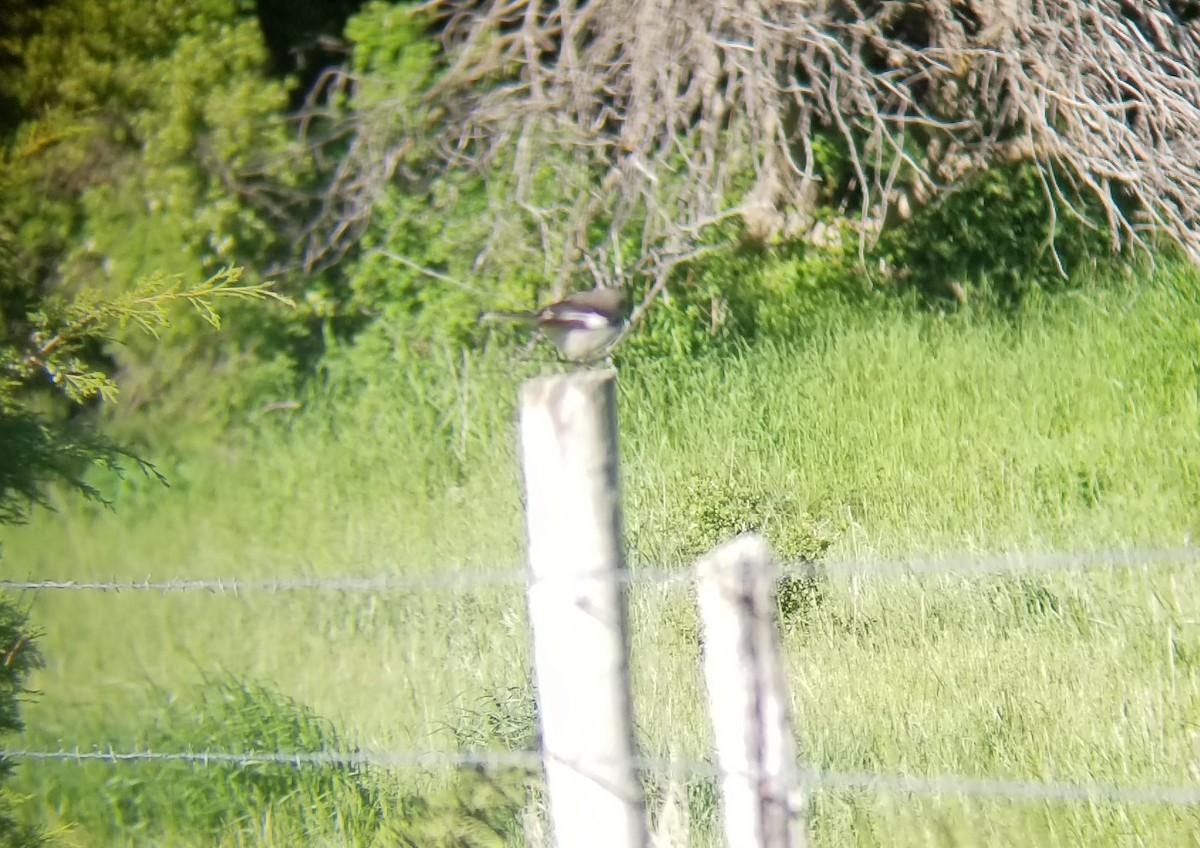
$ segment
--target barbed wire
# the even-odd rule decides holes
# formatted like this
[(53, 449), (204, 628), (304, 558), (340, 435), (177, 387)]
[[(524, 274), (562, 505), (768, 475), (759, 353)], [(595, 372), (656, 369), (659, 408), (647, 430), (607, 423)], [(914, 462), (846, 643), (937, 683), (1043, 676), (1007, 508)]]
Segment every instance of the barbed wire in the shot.
[[(954, 774), (928, 776), (866, 772), (844, 772), (801, 764), (798, 769), (801, 790), (857, 789), (896, 794), (957, 795), (1023, 801), (1100, 802), (1120, 804), (1147, 803), (1190, 806), (1200, 804), (1200, 785), (1082, 783), (991, 778)], [(310, 766), (345, 766), (393, 768), (408, 766), (424, 768), (461, 767), (541, 769), (543, 755), (533, 751), (427, 751), (409, 750), (290, 752), (266, 751), (254, 752), (196, 751), (166, 752), (147, 750), (120, 751), (109, 748), (43, 751), (31, 750), (0, 751), (0, 761), (61, 762), (122, 764), (136, 762), (182, 763), (199, 766), (232, 765), (244, 768), (268, 764), (297, 767)], [(659, 759), (642, 757), (634, 759), (635, 768), (645, 773), (686, 774), (697, 777), (722, 778), (720, 769), (708, 761), (693, 759)], [(584, 769), (586, 764), (570, 763)]]
[(119, 751), (109, 747), (84, 750), (33, 751), (29, 750), (0, 751), (0, 760), (6, 759), (35, 761), (102, 762), (113, 764), (133, 762), (172, 762), (204, 766), (226, 764), (241, 766), (272, 764), (294, 766), (370, 766), (387, 767), (410, 766), (478, 766), (492, 768), (540, 768), (541, 758), (536, 752), (524, 751), (379, 751), (348, 750), (344, 751), (295, 752), (260, 751), (250, 752), (201, 751), (164, 752), (148, 750)]
[[(23, 591), (150, 591), (163, 592), (194, 591), (236, 595), (253, 592), (279, 593), (292, 591), (373, 592), (424, 589), (462, 590), (530, 585), (535, 579), (525, 568), (512, 566), (501, 569), (477, 570), (461, 568), (413, 574), (381, 574), (361, 576), (286, 576), (263, 578), (187, 578), (124, 580), (72, 580), (56, 579), (0, 580), (0, 590)], [(986, 554), (963, 553), (943, 557), (797, 562), (776, 566), (769, 572), (774, 578), (803, 577), (818, 575), (863, 577), (980, 576), (994, 574), (1156, 566), (1200, 562), (1200, 547), (1184, 546)], [(637, 565), (618, 574), (618, 582), (634, 585), (683, 586), (695, 581), (695, 572), (691, 566), (673, 568)], [(582, 579), (575, 575), (561, 578), (538, 578), (538, 582)]]
[(99, 591), (103, 592), (144, 591), (168, 592), (191, 591), (238, 595), (251, 592), (277, 593), (310, 590), (337, 592), (367, 592), (430, 588), (472, 588), (516, 586), (528, 583), (529, 577), (524, 569), (477, 571), (457, 570), (412, 574), (387, 574), (364, 576), (237, 578), (185, 578), (126, 580), (0, 580), (0, 588), (16, 591), (66, 590)]

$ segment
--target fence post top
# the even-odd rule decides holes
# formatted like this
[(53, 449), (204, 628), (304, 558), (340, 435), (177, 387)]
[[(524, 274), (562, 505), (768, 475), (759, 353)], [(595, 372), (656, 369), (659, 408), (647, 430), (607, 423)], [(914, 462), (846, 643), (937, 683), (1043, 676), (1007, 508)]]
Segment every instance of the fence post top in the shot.
[(547, 391), (575, 386), (582, 387), (588, 387), (615, 381), (618, 372), (613, 368), (601, 369), (577, 369), (568, 372), (536, 376), (523, 381), (520, 387), (522, 398), (526, 398), (529, 393)]
[(748, 531), (720, 544), (701, 556), (696, 565), (697, 574), (701, 576), (720, 572), (745, 565), (758, 568), (764, 571), (768, 569), (775, 560), (769, 545), (763, 536), (753, 531)]

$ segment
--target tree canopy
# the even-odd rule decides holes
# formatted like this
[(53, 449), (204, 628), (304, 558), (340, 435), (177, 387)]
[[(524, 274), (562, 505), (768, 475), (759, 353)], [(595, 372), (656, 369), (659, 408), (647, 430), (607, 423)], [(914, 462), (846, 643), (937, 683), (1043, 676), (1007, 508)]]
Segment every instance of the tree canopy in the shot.
[[(567, 289), (602, 284), (638, 289), (655, 350), (686, 351), (727, 329), (777, 327), (813, 292), (866, 278), (875, 288), (916, 280), (945, 295), (977, 274), (1013, 287), (1069, 276), (1106, 252), (1170, 245), (1200, 259), (1200, 29), (1195, 2), (924, 0), (918, 2), (674, 0), (343, 2), (323, 8), (223, 0), (188, 3), (69, 0), (33, 4), (8, 1), (10, 36), (0, 46), (0, 304), (9, 334), (22, 339), (47, 294), (70, 299), (85, 288), (120, 298), (157, 272), (203, 280), (236, 263), (253, 286), (269, 278), (299, 306), (283, 316), (232, 303), (220, 334), (185, 316), (157, 339), (97, 340), (90, 357), (124, 387), (134, 409), (155, 405), (218, 422), (310, 375), (326, 353), (350, 339), (371, 337), (414, 351), (436, 336), (450, 345), (481, 343), (473, 318), (480, 307), (529, 304)], [(737, 318), (756, 310), (772, 321)]]

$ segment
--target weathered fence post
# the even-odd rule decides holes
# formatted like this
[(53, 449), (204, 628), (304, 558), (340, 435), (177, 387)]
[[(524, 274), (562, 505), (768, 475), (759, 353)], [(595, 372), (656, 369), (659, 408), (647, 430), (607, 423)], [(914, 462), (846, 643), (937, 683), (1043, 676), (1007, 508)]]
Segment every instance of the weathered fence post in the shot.
[(805, 823), (799, 819), (798, 777), (795, 746), (785, 685), (771, 571), (772, 558), (765, 540), (754, 534), (745, 534), (709, 552), (697, 564), (699, 610), (703, 621), (704, 666), (722, 785), (723, 811), (727, 843), (733, 848), (798, 848), (806, 843)]
[(558, 848), (584, 846), (643, 847), (647, 838), (642, 792), (633, 764), (633, 740), (627, 652), (620, 506), (617, 483), (617, 445), (615, 403), (615, 371), (583, 371), (529, 380), (520, 389), (520, 437), (524, 469), (531, 578), (528, 600), (533, 636), (535, 673), (552, 823)]

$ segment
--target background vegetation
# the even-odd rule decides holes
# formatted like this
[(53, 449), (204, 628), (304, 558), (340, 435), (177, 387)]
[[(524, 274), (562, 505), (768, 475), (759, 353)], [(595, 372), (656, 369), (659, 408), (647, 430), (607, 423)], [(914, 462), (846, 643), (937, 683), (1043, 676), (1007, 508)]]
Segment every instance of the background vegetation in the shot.
[[(1167, 273), (1133, 292), (1101, 288), (1031, 305), (1004, 317), (987, 309), (950, 316), (904, 307), (828, 310), (827, 332), (804, 343), (700, 356), (686, 367), (621, 367), (620, 402), (626, 518), (633, 566), (683, 566), (694, 551), (748, 522), (758, 524), (781, 551), (831, 562), (953, 552), (1179, 544), (1195, 536), (1198, 468), (1194, 321), (1172, 324), (1168, 317), (1191, 313), (1200, 289), (1192, 272)], [(1144, 783), (1190, 782), (1198, 701), (1194, 579), (1186, 566), (1002, 576), (864, 577), (833, 569), (785, 614), (793, 700), (806, 758), (830, 770)], [(48, 624), (41, 644), (47, 660), (23, 742), (37, 749), (72, 743), (181, 750), (354, 746), (370, 749), (523, 749), (532, 739), (523, 602), (518, 586), (357, 593), (41, 593), (30, 612)], [(418, 574), (518, 566), (523, 528), (511, 423), (517, 375), (485, 355), (447, 361), (438, 379), (396, 360), (349, 396), (329, 391), (292, 419), (271, 418), (177, 471), (167, 496), (129, 480), (110, 487), (116, 515), (63, 501), (5, 540), (10, 573), (98, 578)], [(1055, 844), (1061, 839), (1120, 845), (1131, 827), (1148, 839), (1187, 844), (1197, 824), (1188, 808), (917, 797), (828, 789), (814, 800), (817, 844)], [(638, 586), (631, 599), (638, 739), (646, 755), (704, 759), (708, 751), (692, 602), (684, 591)], [(197, 794), (208, 772), (183, 769), (155, 792), (177, 785), (189, 808), (135, 806), (120, 830), (98, 800), (143, 796), (158, 767), (41, 763), (17, 771), (35, 821), (70, 823), (96, 841), (190, 842), (212, 802)], [(384, 811), (343, 823), (382, 841), (388, 827), (431, 827), (406, 796), (445, 810), (449, 798), (476, 797), (441, 770), (401, 770), (346, 778)], [(289, 806), (292, 789), (257, 808), (249, 789), (225, 811), (220, 839), (284, 840), (314, 814)], [(282, 708), (264, 687), (333, 720), (340, 737), (283, 735), (297, 718), (266, 735), (252, 729)], [(703, 780), (686, 784), (695, 844), (711, 844), (715, 794)], [(260, 699), (242, 720), (180, 717), (247, 708), (243, 690)], [(497, 814), (537, 805), (509, 784)], [(323, 822), (348, 803), (330, 789)], [(226, 675), (237, 698), (220, 701)]]
[[(500, 144), (487, 162), (448, 159), (442, 131), (520, 72), (514, 65), (478, 75), (464, 93), (459, 40), (444, 16), (403, 3), (288, 5), (212, 0), (189, 4), (6, 0), (0, 59), (0, 505), (3, 574), (14, 578), (97, 579), (399, 575), (520, 567), (523, 529), (512, 426), (517, 381), (555, 366), (546, 351), (474, 323), (480, 308), (534, 306), (557, 292), (618, 278), (647, 306), (617, 353), (626, 526), (632, 567), (682, 568), (699, 552), (747, 526), (761, 529), (784, 558), (816, 562), (814, 577), (779, 587), (794, 705), (805, 761), (836, 771), (1145, 784), (1194, 782), (1200, 675), (1196, 578), (1183, 566), (999, 576), (867, 577), (834, 564), (881, 557), (1191, 544), (1200, 510), (1199, 277), (1185, 256), (1144, 236), (1156, 253), (1113, 252), (1112, 210), (1087, 192), (1047, 191), (1038, 163), (1018, 160), (974, 170), (906, 214), (857, 220), (853, 151), (831, 131), (805, 137), (823, 180), (802, 229), (759, 230), (755, 159), (731, 123), (721, 143), (736, 154), (711, 221), (641, 265), (644, 216), (684, 195), (665, 158), (650, 196), (627, 207), (569, 207), (604, 195), (610, 165), (549, 146), (529, 170)], [(6, 747), (181, 751), (529, 750), (537, 744), (522, 596), (518, 586), (364, 592), (219, 594), (48, 592), (0, 598), (0, 730)], [(542, 789), (528, 771), (365, 766), (350, 760), (290, 764), (1, 762), (0, 845), (324, 844), (454, 846), (548, 844)], [(814, 842), (827, 845), (1193, 844), (1200, 825), (1192, 808), (905, 794), (825, 787), (811, 801)], [(637, 584), (630, 597), (639, 749), (648, 756), (699, 761), (709, 756), (693, 605), (686, 591)], [(718, 844), (715, 786), (696, 775), (646, 775), (652, 805), (679, 805), (675, 835), (690, 844)], [(1185, 15), (1175, 8), (1181, 51), (1195, 46)], [(1124, 222), (1139, 220), (1136, 196), (1119, 195)], [(516, 192), (525, 206), (497, 218)]]

